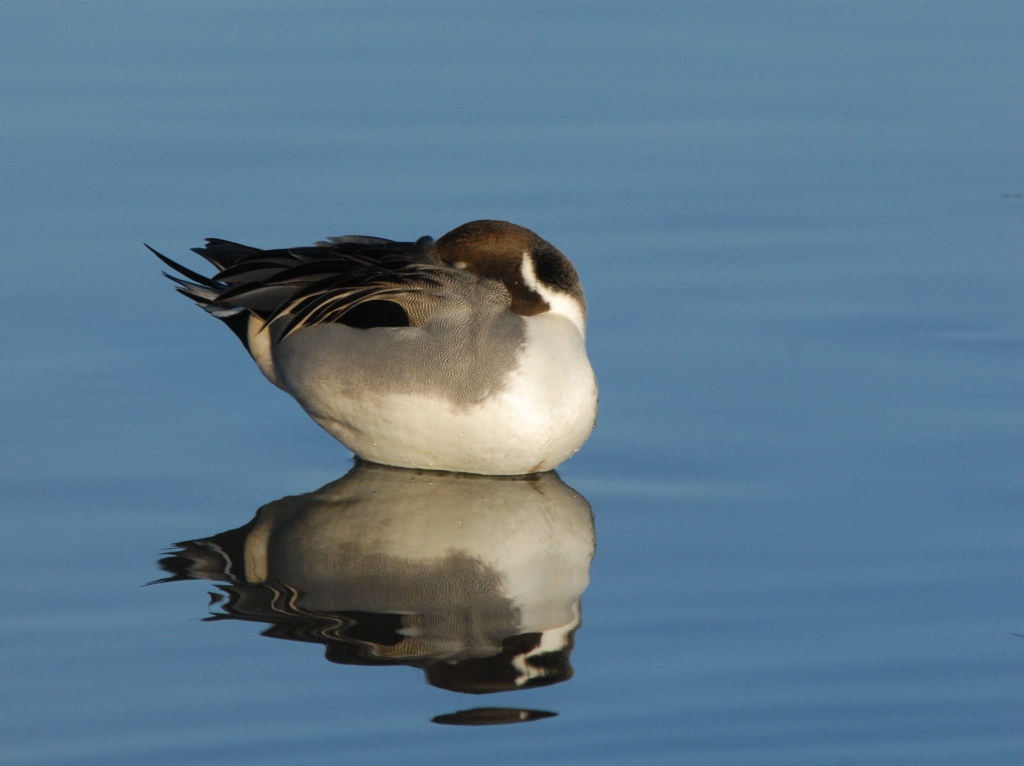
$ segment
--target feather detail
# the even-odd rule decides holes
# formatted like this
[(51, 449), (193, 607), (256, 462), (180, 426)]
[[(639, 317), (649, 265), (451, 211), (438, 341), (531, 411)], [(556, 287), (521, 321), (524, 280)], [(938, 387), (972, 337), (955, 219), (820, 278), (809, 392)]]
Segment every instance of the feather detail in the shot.
[[(263, 250), (220, 239), (206, 239), (207, 246), (193, 250), (219, 270), (211, 279), (177, 263), (146, 245), (163, 263), (186, 279), (164, 273), (176, 285), (175, 289), (218, 318), (227, 319), (247, 311), (268, 323), (288, 316), (282, 338), (298, 329), (328, 323), (345, 323), (348, 313), (363, 306), (352, 326), (361, 327), (409, 325), (410, 308), (442, 290), (444, 266), (434, 258), (430, 236), (413, 242), (400, 242), (379, 238), (352, 235), (331, 238), (314, 246), (275, 250)], [(370, 306), (375, 300), (394, 304), (391, 309)]]

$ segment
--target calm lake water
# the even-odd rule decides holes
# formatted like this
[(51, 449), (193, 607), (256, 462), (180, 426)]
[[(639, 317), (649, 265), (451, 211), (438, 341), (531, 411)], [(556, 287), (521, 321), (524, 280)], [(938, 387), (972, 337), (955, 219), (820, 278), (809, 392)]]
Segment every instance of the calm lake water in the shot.
[[(571, 763), (624, 764), (1017, 764), (1023, 762), (1022, 458), (1024, 345), (1024, 167), (1021, 150), (1024, 8), (1019, 2), (532, 3), (60, 2), (41, 1), (5, 7), (0, 25), (0, 204), (3, 240), (0, 483), (4, 528), (0, 549), (0, 762), (7, 764)], [(589, 350), (602, 390), (598, 427), (584, 449), (555, 474), (531, 482), (418, 474), (361, 465), (263, 378), (227, 330), (173, 293), (142, 241), (180, 259), (209, 235), (275, 248), (351, 232), (409, 240), (479, 218), (512, 219), (551, 240), (578, 265), (590, 305)]]

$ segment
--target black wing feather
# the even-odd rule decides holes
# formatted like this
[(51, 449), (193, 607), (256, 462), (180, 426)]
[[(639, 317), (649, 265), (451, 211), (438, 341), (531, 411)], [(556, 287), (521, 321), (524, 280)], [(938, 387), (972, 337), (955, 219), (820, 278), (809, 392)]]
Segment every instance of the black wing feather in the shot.
[(426, 236), (415, 242), (397, 242), (380, 238), (350, 235), (317, 242), (316, 246), (274, 250), (263, 250), (220, 239), (206, 239), (206, 246), (193, 250), (219, 270), (212, 278), (201, 275), (148, 247), (167, 266), (192, 282), (165, 273), (176, 285), (176, 289), (225, 322), (243, 339), (250, 313), (268, 322), (289, 315), (285, 335), (299, 328), (335, 322), (362, 328), (409, 325), (409, 320), (400, 298), (441, 286), (436, 271), (442, 267), (432, 256), (432, 239)]

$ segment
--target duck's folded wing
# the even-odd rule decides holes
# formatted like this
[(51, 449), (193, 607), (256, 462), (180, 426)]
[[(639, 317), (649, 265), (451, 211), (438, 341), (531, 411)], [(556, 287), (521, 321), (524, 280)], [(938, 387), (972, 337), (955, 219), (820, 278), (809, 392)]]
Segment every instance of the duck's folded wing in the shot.
[(433, 258), (429, 236), (414, 242), (397, 242), (373, 237), (349, 236), (332, 238), (315, 246), (277, 250), (262, 250), (219, 239), (208, 239), (205, 247), (193, 250), (220, 270), (210, 279), (152, 250), (168, 266), (186, 279), (167, 274), (180, 291), (213, 315), (231, 324), (251, 313), (268, 322), (280, 319), (288, 321), (282, 336), (300, 328), (326, 323), (341, 323), (362, 328), (385, 326), (418, 326), (426, 322), (444, 289), (441, 276), (445, 268)]

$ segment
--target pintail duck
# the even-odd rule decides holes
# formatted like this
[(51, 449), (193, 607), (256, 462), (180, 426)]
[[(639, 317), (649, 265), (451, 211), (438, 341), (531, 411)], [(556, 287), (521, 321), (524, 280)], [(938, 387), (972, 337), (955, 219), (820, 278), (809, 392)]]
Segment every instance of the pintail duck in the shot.
[(598, 402), (597, 384), (585, 350), (586, 303), (576, 270), (566, 255), (530, 230), (508, 222), (484, 220), (464, 224), (435, 241), (428, 236), (411, 243), (363, 236), (334, 237), (310, 247), (263, 250), (217, 239), (193, 250), (219, 270), (209, 279), (150, 249), (182, 278), (166, 274), (182, 293), (233, 329), (268, 380), (294, 397), (311, 418), (362, 459), (393, 466), (498, 475), (528, 474), (553, 469), (579, 450), (594, 426)]

